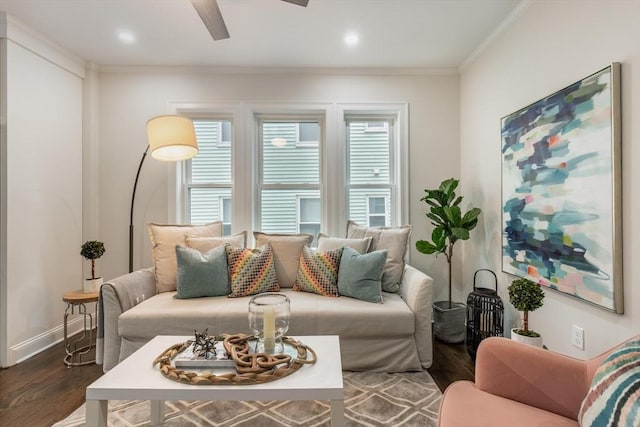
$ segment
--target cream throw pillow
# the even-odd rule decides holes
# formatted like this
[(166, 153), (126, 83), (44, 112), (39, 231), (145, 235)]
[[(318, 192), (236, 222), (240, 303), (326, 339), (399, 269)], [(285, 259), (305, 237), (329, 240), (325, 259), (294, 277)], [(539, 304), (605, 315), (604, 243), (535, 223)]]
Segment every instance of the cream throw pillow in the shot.
[(247, 231), (242, 231), (244, 232), (237, 233), (230, 236), (214, 237), (196, 237), (189, 235), (186, 236), (187, 247), (195, 249), (204, 254), (205, 253), (212, 249), (229, 244), (233, 247), (238, 248), (246, 248)]
[(307, 234), (273, 234), (258, 232), (253, 232), (256, 243), (256, 247), (261, 247), (267, 243), (270, 244), (273, 250), (276, 274), (279, 285), (283, 288), (292, 288), (297, 276), (300, 258), (303, 246), (309, 246), (313, 240), (313, 235)]
[(383, 291), (392, 292), (398, 292), (401, 283), (405, 265), (405, 256), (407, 249), (408, 240), (412, 229), (411, 225), (407, 225), (395, 227), (368, 227), (359, 225), (352, 221), (348, 221), (347, 230), (347, 238), (362, 238), (371, 237), (372, 241), (368, 252), (386, 250), (387, 256), (386, 262), (382, 278), (382, 287)]
[(152, 257), (156, 282), (156, 289), (158, 293), (172, 291), (176, 290), (177, 280), (177, 262), (175, 249), (176, 245), (187, 246), (186, 237), (188, 235), (194, 237), (221, 237), (223, 230), (223, 226), (222, 221), (218, 221), (200, 226), (190, 225), (166, 225), (151, 223), (147, 224), (147, 228), (152, 247)]
[(341, 248), (345, 246), (349, 246), (361, 254), (364, 254), (368, 252), (372, 241), (372, 237), (368, 237), (361, 239), (349, 239), (345, 238), (331, 237), (321, 233), (318, 233), (318, 243), (317, 252), (326, 252), (335, 249)]

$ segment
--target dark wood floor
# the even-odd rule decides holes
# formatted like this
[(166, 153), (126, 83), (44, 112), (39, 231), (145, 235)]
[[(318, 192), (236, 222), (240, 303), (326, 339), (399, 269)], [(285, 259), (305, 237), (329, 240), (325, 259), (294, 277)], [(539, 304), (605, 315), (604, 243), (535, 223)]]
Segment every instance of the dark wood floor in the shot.
[[(61, 343), (15, 366), (0, 370), (0, 425), (10, 427), (17, 426), (49, 426), (66, 417), (84, 402), (85, 388), (102, 374), (102, 366), (92, 365), (70, 368), (63, 364), (64, 349)], [(434, 365), (428, 370), (442, 391), (452, 382), (461, 379), (474, 379), (473, 364), (466, 351), (464, 344), (447, 344), (434, 340)]]

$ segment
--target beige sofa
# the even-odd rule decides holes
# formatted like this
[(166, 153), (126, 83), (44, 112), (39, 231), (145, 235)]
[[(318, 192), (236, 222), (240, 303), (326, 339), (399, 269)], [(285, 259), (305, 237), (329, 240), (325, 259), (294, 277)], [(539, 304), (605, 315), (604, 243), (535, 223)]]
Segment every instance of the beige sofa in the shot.
[[(394, 372), (421, 370), (432, 366), (431, 308), (433, 279), (407, 264), (404, 269), (403, 279), (398, 293), (383, 292), (384, 304), (376, 304), (342, 296), (334, 298), (286, 289), (280, 290), (291, 299), (291, 320), (288, 335), (340, 335), (343, 370)], [(250, 297), (230, 298), (225, 296), (188, 299), (174, 299), (174, 291), (157, 293), (153, 269), (146, 269), (127, 274), (104, 284), (101, 288), (97, 362), (102, 364), (105, 372), (127, 357), (156, 335), (192, 335), (194, 330), (208, 329), (209, 334), (248, 332), (247, 308)]]

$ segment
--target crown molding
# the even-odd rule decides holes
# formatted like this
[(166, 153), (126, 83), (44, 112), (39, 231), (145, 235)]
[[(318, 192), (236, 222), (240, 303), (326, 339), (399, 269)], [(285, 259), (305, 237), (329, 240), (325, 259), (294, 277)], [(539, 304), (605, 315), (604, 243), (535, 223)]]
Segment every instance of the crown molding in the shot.
[(459, 75), (459, 70), (455, 68), (400, 67), (396, 68), (392, 67), (369, 68), (365, 67), (265, 67), (243, 66), (234, 67), (224, 66), (191, 66), (115, 65), (101, 65), (98, 70), (102, 73), (186, 73), (228, 75), (251, 75), (256, 74), (267, 75), (334, 75), (387, 76), (410, 76), (433, 75)]
[(522, 0), (510, 14), (495, 28), (483, 42), (479, 44), (477, 48), (463, 61), (459, 68), (459, 74), (462, 74), (491, 44), (517, 20), (526, 12), (535, 1), (536, 0)]
[(43, 35), (32, 29), (14, 17), (4, 12), (0, 12), (0, 38), (5, 38), (53, 64), (83, 79), (85, 75), (85, 61), (62, 47), (52, 42)]

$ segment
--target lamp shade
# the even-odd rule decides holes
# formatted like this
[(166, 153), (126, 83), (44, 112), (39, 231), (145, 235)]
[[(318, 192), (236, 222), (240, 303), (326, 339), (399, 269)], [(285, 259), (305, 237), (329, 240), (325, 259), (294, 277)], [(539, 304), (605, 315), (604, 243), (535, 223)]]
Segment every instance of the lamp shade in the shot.
[(185, 117), (173, 115), (165, 115), (152, 118), (147, 123), (147, 136), (152, 158), (163, 161), (177, 161), (191, 158), (198, 154), (198, 147), (193, 122), (189, 119)]

